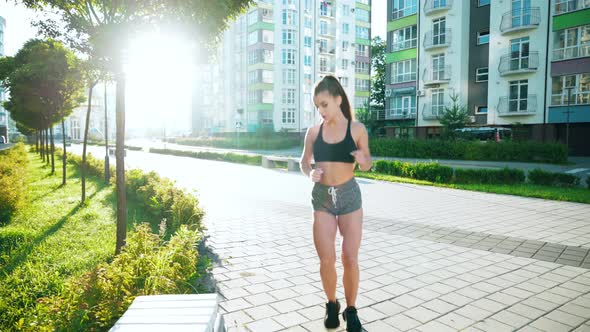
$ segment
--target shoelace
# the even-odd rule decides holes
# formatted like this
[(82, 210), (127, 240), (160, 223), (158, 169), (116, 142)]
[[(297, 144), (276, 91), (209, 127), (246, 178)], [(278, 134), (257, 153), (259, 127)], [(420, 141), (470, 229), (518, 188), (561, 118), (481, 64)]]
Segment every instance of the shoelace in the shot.
[(337, 188), (333, 187), (331, 187), (328, 189), (328, 193), (331, 195), (334, 207), (336, 207), (337, 199)]

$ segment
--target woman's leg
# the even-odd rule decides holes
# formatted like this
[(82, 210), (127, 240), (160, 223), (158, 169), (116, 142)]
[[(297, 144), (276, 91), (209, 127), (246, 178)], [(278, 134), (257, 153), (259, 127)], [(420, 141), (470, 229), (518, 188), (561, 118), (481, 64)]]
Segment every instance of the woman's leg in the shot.
[(320, 259), (320, 273), (323, 286), (326, 295), (329, 301), (336, 302), (336, 294), (337, 278), (335, 262), (336, 262), (335, 245), (335, 239), (337, 228), (337, 221), (336, 217), (329, 213), (321, 211), (314, 211), (314, 218), (313, 233), (316, 250)]
[(338, 226), (343, 237), (341, 258), (344, 270), (343, 279), (347, 307), (356, 306), (356, 300), (358, 292), (359, 279), (358, 252), (360, 247), (362, 235), (362, 219), (363, 213), (361, 208), (355, 211), (338, 217)]

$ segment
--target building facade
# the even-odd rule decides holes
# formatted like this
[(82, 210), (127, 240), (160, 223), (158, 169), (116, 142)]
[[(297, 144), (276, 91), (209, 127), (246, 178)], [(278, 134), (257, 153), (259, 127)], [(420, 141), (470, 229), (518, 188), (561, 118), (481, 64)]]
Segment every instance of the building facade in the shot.
[(319, 121), (312, 99), (314, 83), (329, 73), (339, 78), (350, 99), (351, 105), (357, 109), (366, 107), (369, 99), (370, 77), (370, 32), (371, 0), (261, 0), (235, 21), (224, 34), (218, 57), (219, 70), (217, 74), (220, 79), (218, 99), (222, 100), (217, 106), (224, 115), (209, 119), (215, 122), (219, 131), (237, 131), (255, 132), (263, 129), (276, 131), (301, 132)]
[(388, 134), (398, 137), (414, 137), (429, 138), (441, 136), (440, 118), (451, 104), (451, 96), (456, 96), (459, 104), (467, 108), (471, 126), (519, 127), (525, 138), (549, 142), (553, 141), (568, 142), (573, 154), (590, 155), (590, 101), (590, 0), (507, 0), (503, 1), (485, 0), (456, 1), (450, 0), (390, 0), (388, 4), (388, 19), (386, 109), (380, 119)]
[[(8, 136), (8, 129), (9, 117), (8, 113), (2, 106), (2, 104), (5, 100), (4, 91), (0, 86), (0, 136), (4, 137), (4, 139), (8, 142), (9, 137)], [(4, 56), (4, 32), (6, 25), (5, 19), (0, 16), (0, 57)]]

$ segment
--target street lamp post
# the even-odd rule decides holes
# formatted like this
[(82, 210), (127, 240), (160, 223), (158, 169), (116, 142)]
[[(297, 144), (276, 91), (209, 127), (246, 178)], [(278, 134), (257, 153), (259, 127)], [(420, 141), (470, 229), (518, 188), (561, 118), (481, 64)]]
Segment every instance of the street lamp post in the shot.
[(237, 139), (237, 149), (239, 149), (240, 143), (240, 130), (242, 126), (241, 120), (241, 116), (243, 112), (243, 108), (238, 108), (236, 111), (237, 113), (235, 117), (235, 124)]
[(108, 183), (110, 179), (109, 153), (108, 138), (108, 124), (107, 119), (108, 121), (107, 110), (107, 84), (105, 80), (104, 85), (104, 99), (105, 121), (105, 182)]
[(570, 118), (571, 110), (570, 112), (571, 96), (571, 92), (573, 88), (575, 87), (571, 86), (566, 88), (568, 91), (567, 107), (567, 111), (565, 111), (566, 115), (566, 145), (568, 153), (569, 155), (569, 134)]

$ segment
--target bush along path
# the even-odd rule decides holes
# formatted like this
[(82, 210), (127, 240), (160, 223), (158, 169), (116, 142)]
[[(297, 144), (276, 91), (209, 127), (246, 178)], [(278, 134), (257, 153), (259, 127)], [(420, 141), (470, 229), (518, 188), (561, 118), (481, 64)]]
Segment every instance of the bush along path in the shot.
[[(175, 188), (173, 183), (152, 173), (131, 172), (128, 179), (130, 202), (128, 206), (129, 234), (126, 247), (120, 255), (114, 257), (115, 239), (115, 213), (116, 199), (114, 186), (104, 184), (102, 174), (88, 178), (88, 200), (81, 206), (79, 198), (80, 182), (77, 156), (69, 154), (67, 168), (68, 180), (66, 186), (61, 186), (61, 174), (49, 175), (51, 169), (33, 153), (28, 154), (22, 149), (27, 165), (23, 173), (24, 185), (23, 201), (4, 224), (0, 225), (0, 331), (107, 331), (124, 312), (136, 296), (166, 293), (196, 293), (207, 291), (200, 281), (209, 267), (208, 258), (199, 256), (197, 248), (202, 236), (201, 221), (203, 214), (195, 197)], [(105, 170), (98, 160), (91, 159), (98, 173)], [(6, 161), (0, 158), (0, 170)]]
[[(580, 178), (570, 174), (548, 172), (541, 170), (534, 170), (530, 172), (527, 178), (523, 170), (506, 168), (502, 169), (478, 169), (454, 168), (434, 162), (430, 163), (412, 163), (396, 161), (377, 160), (370, 172), (355, 172), (356, 176), (391, 182), (411, 183), (421, 185), (427, 185), (492, 193), (504, 194), (590, 204), (590, 177), (584, 187), (580, 187), (581, 183)], [(154, 153), (221, 161), (254, 165), (261, 165), (261, 157), (242, 155), (230, 153), (196, 152), (152, 148), (149, 152)]]

